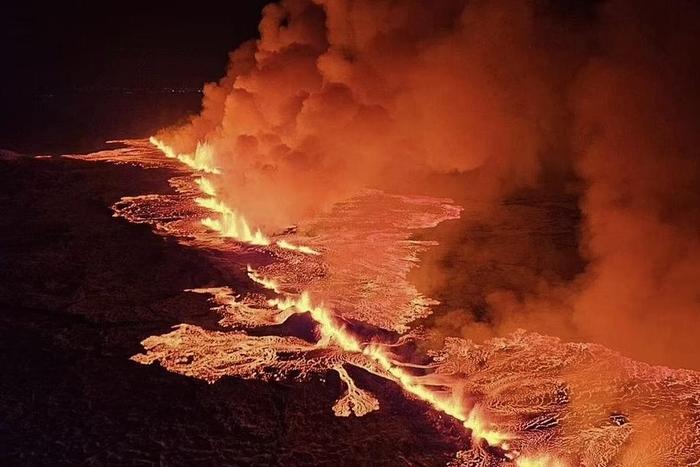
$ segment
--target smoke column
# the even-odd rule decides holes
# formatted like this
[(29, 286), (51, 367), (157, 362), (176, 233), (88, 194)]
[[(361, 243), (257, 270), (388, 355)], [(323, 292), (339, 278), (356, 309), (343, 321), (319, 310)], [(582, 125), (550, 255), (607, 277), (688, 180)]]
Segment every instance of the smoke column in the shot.
[(532, 4), (521, 2), (326, 1), (293, 0), (269, 5), (264, 9), (259, 41), (246, 43), (232, 53), (227, 74), (219, 83), (206, 85), (202, 112), (184, 127), (165, 131), (159, 136), (178, 152), (192, 152), (198, 143), (213, 145), (216, 161), (226, 175), (222, 188), (231, 205), (238, 207), (256, 225), (280, 227), (319, 210), (363, 187), (411, 186), (426, 173), (482, 169), (490, 174), (480, 179), (478, 190), (497, 196), (515, 187), (534, 184), (540, 169), (540, 151), (554, 139), (561, 108), (557, 106), (561, 78), (553, 71), (559, 66), (550, 50), (554, 31), (543, 27), (548, 19), (536, 17)]
[(601, 51), (589, 60), (572, 92), (576, 113), (577, 170), (586, 185), (580, 206), (585, 216), (582, 247), (589, 264), (573, 300), (574, 323), (584, 337), (606, 344), (646, 361), (699, 368), (700, 358), (695, 350), (700, 312), (700, 121), (698, 111), (700, 101), (696, 79), (700, 60), (700, 43), (697, 32), (700, 17), (697, 3), (676, 2), (671, 5), (660, 3), (643, 8), (625, 3), (606, 5), (598, 39)]
[[(700, 315), (700, 194), (698, 92), (696, 83), (700, 46), (696, 32), (700, 17), (697, 5), (691, 2), (583, 2), (565, 8), (550, 1), (464, 1), (290, 0), (268, 5), (263, 12), (259, 40), (248, 42), (232, 53), (225, 78), (205, 86), (202, 111), (183, 127), (166, 129), (157, 136), (180, 152), (194, 152), (198, 144), (206, 144), (222, 174), (215, 179), (217, 192), (255, 226), (268, 230), (282, 228), (316, 213), (366, 187), (422, 192), (448, 191), (453, 197), (487, 200), (495, 204), (524, 189), (575, 194), (581, 214), (579, 247), (586, 271), (572, 279), (537, 278), (538, 287), (530, 291), (497, 290), (489, 295), (488, 319), (474, 318), (468, 309), (454, 314), (468, 336), (497, 334), (521, 327), (557, 334), (568, 339), (597, 341), (644, 361), (699, 368), (700, 360), (693, 348)], [(458, 174), (457, 183), (435, 187), (435, 177)]]

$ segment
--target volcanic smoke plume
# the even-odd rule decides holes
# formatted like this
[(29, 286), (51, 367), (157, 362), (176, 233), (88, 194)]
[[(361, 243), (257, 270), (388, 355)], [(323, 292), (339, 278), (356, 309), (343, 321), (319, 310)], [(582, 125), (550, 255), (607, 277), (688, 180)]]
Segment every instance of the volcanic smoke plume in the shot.
[(700, 313), (700, 191), (698, 91), (695, 79), (700, 61), (700, 41), (696, 32), (700, 11), (696, 3), (650, 4), (643, 8), (620, 1), (602, 5), (596, 25), (594, 47), (570, 88), (575, 168), (582, 183), (580, 206), (584, 221), (581, 227), (581, 253), (588, 262), (587, 270), (571, 284), (549, 284), (543, 288), (548, 291), (517, 303), (512, 294), (495, 294), (492, 298), (501, 323), (507, 327), (515, 314), (538, 318), (557, 324), (567, 338), (600, 342), (648, 362), (699, 369), (700, 359), (695, 349)]
[[(690, 2), (645, 2), (644, 6), (621, 0), (563, 7), (548, 1), (459, 1), (291, 0), (266, 6), (260, 26), (261, 40), (246, 43), (231, 54), (227, 75), (216, 84), (207, 84), (201, 113), (184, 126), (163, 131), (158, 137), (178, 153), (188, 153), (221, 173), (210, 180), (219, 197), (246, 217), (251, 226), (269, 232), (294, 224), (367, 187), (450, 195), (456, 199), (504, 200), (525, 188), (551, 194), (574, 193), (582, 214), (579, 246), (586, 271), (573, 280), (540, 278), (538, 287), (528, 291), (503, 289), (489, 293), (487, 315), (472, 319), (468, 309), (459, 317), (468, 336), (477, 328), (495, 334), (518, 327), (554, 332), (568, 339), (598, 341), (644, 361), (697, 368), (700, 362), (692, 347), (700, 312), (698, 279), (700, 270), (698, 163), (698, 92), (695, 83), (700, 47), (695, 29), (700, 19), (699, 6)], [(458, 174), (460, 182), (434, 186), (441, 174)]]
[(627, 5), (611, 5), (599, 39), (608, 46), (603, 53), (589, 61), (574, 92), (577, 115), (577, 147), (581, 154), (577, 168), (587, 187), (581, 205), (586, 217), (584, 232), (586, 255), (591, 261), (587, 274), (581, 280), (581, 293), (574, 299), (574, 320), (586, 337), (611, 345), (644, 360), (698, 368), (700, 361), (696, 347), (700, 309), (700, 144), (699, 95), (696, 79), (700, 57), (700, 40), (697, 35), (698, 5), (680, 2), (673, 9), (661, 4), (640, 11)]
[(294, 0), (266, 6), (260, 28), (261, 40), (245, 44), (232, 53), (227, 75), (219, 83), (206, 85), (202, 112), (187, 125), (159, 135), (178, 152), (195, 152), (198, 144), (213, 148), (216, 162), (227, 175), (220, 186), (230, 204), (242, 210), (254, 225), (283, 226), (368, 186), (414, 187), (424, 173), (482, 169), (492, 175), (481, 180), (482, 186), (468, 188), (496, 194), (506, 189), (535, 183), (541, 150), (550, 145), (562, 115), (557, 92), (570, 66), (555, 61), (559, 27), (546, 15), (537, 15), (532, 5), (524, 2), (432, 2), (322, 1)]

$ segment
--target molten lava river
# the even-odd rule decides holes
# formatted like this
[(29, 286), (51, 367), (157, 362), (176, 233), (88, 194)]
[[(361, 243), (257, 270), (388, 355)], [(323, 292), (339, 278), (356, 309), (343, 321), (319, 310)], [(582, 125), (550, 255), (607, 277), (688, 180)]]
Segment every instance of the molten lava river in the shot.
[(440, 351), (422, 350), (427, 330), (411, 324), (430, 314), (433, 300), (420, 294), (407, 280), (407, 274), (431, 243), (412, 239), (414, 232), (460, 216), (462, 209), (446, 199), (398, 196), (371, 190), (336, 205), (326, 213), (281, 232), (263, 232), (248, 224), (243, 215), (217, 197), (216, 180), (220, 170), (211, 166), (207, 147), (200, 147), (195, 154), (176, 154), (158, 140), (121, 142), (122, 147), (77, 158), (173, 169), (172, 192), (124, 198), (113, 206), (114, 216), (150, 225), (156, 234), (175, 237), (179, 242), (210, 254), (213, 267), (230, 269), (246, 277), (248, 288), (216, 283), (182, 292), (209, 295), (212, 310), (219, 318), (220, 329), (211, 330), (185, 323), (177, 324), (168, 334), (151, 336), (142, 342), (143, 351), (131, 358), (145, 365), (157, 363), (168, 371), (213, 383), (224, 377), (295, 382), (336, 372), (345, 386), (330, 410), (339, 417), (382, 416), (378, 396), (355, 382), (360, 371), (397, 385), (406, 398), (414, 399), (439, 418), (452, 420), (465, 433), (463, 449), (455, 453), (451, 465), (565, 466), (570, 465), (700, 465), (700, 374), (690, 371), (668, 369), (635, 362), (596, 344), (565, 343), (555, 338), (522, 331), (480, 344), (450, 337)]

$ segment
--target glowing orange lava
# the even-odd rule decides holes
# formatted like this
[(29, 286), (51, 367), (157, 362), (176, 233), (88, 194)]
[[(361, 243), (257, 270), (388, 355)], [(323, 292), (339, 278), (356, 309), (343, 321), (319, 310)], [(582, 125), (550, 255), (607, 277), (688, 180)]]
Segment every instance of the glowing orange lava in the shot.
[(279, 288), (279, 284), (274, 279), (266, 278), (261, 276), (248, 264), (247, 269), (248, 275), (250, 279), (267, 289), (272, 290), (278, 293), (280, 292)]
[(296, 251), (307, 254), (317, 255), (321, 253), (309, 247), (305, 246), (301, 246), (295, 245), (290, 243), (285, 240), (280, 240), (276, 242), (278, 247), (285, 249)]
[(179, 154), (172, 148), (153, 136), (150, 136), (149, 141), (166, 155), (166, 157), (176, 159), (188, 166), (194, 170), (212, 174), (221, 174), (220, 169), (214, 165), (214, 155), (212, 146), (206, 143), (198, 143), (194, 153), (188, 154)]
[[(218, 214), (217, 218), (207, 217), (201, 220), (202, 225), (209, 229), (218, 233), (221, 237), (230, 238), (253, 245), (266, 246), (271, 244), (271, 240), (258, 228), (251, 228), (246, 218), (219, 198), (214, 184), (209, 178), (201, 177), (194, 180), (202, 193), (207, 195), (207, 198), (196, 198), (195, 202), (202, 207)], [(221, 170), (214, 164), (214, 148), (208, 143), (198, 143), (195, 152), (191, 154), (179, 154), (171, 147), (152, 135), (148, 141), (161, 151), (166, 157), (178, 160), (195, 171), (202, 172), (212, 175), (221, 175)], [(276, 245), (280, 248), (310, 255), (319, 255), (319, 252), (307, 246), (293, 244), (283, 239), (277, 241)]]
[(519, 467), (567, 467), (568, 464), (561, 460), (560, 460), (553, 456), (548, 454), (541, 454), (543, 455), (525, 456), (519, 457), (516, 461), (516, 465)]
[(195, 202), (199, 205), (207, 209), (219, 214), (218, 218), (207, 217), (201, 220), (202, 225), (212, 230), (217, 232), (223, 237), (233, 238), (243, 242), (255, 245), (269, 245), (270, 241), (261, 231), (260, 229), (252, 230), (243, 216), (234, 211), (219, 200), (213, 197), (211, 198), (196, 198)]
[(204, 177), (202, 177), (195, 180), (196, 183), (202, 192), (207, 195), (212, 197), (216, 196), (216, 191), (214, 186), (210, 180)]
[[(317, 348), (338, 349), (349, 356), (348, 363), (357, 365), (379, 376), (395, 382), (409, 395), (428, 404), (434, 409), (460, 421), (465, 428), (469, 429), (474, 439), (503, 450), (506, 457), (525, 467), (536, 466), (563, 466), (558, 460), (545, 456), (525, 458), (519, 458), (519, 452), (510, 450), (509, 442), (511, 434), (495, 428), (487, 419), (487, 412), (477, 405), (469, 407), (454, 394), (436, 390), (431, 386), (424, 384), (406, 369), (412, 366), (396, 360), (383, 344), (365, 342), (351, 330), (325, 305), (314, 303), (309, 292), (305, 291), (294, 295), (283, 292), (278, 281), (264, 276), (248, 265), (247, 272), (250, 279), (266, 289), (273, 291), (278, 296), (267, 301), (267, 305), (279, 312), (278, 318), (269, 318), (268, 322), (281, 322), (292, 314), (308, 314), (317, 325), (319, 339), (313, 346)], [(213, 148), (207, 144), (199, 144), (193, 154), (179, 154), (158, 139), (151, 138), (151, 142), (169, 158), (177, 159), (196, 171), (209, 174), (195, 179), (196, 186), (206, 196), (194, 198), (195, 204), (217, 215), (202, 219), (201, 223), (221, 236), (256, 245), (276, 247), (309, 255), (319, 255), (319, 252), (309, 247), (296, 245), (283, 239), (273, 242), (258, 229), (251, 228), (245, 218), (219, 198), (213, 178), (222, 171), (212, 164)], [(359, 416), (378, 408), (378, 401), (370, 394), (356, 386), (341, 364), (331, 367), (337, 371), (347, 388), (345, 395), (341, 397), (333, 408), (336, 415), (347, 416), (353, 413)], [(217, 292), (218, 302), (224, 303), (230, 302), (230, 289)], [(286, 342), (294, 348), (302, 344), (295, 342)], [(254, 344), (250, 344), (249, 349), (258, 347)]]
[[(144, 364), (158, 363), (163, 369), (212, 383), (226, 377), (273, 381), (303, 381), (335, 371), (345, 389), (332, 407), (334, 415), (360, 417), (379, 409), (380, 399), (353, 380), (353, 366), (398, 384), (406, 395), (468, 427), (479, 442), (459, 447), (449, 466), (502, 465), (526, 467), (562, 467), (566, 465), (696, 465), (700, 427), (700, 373), (656, 367), (632, 360), (599, 345), (573, 342), (522, 330), (478, 343), (468, 339), (447, 337), (440, 350), (413, 353), (424, 364), (398, 357), (405, 350), (411, 352), (430, 335), (411, 324), (430, 313), (426, 310), (436, 302), (413, 289), (405, 277), (428, 243), (409, 239), (413, 230), (432, 227), (445, 220), (458, 218), (461, 210), (448, 200), (370, 192), (338, 204), (322, 216), (298, 224), (299, 231), (314, 232), (313, 244), (323, 255), (299, 255), (278, 236), (268, 246), (244, 250), (202, 234), (197, 221), (203, 208), (218, 215), (231, 210), (217, 196), (217, 174), (195, 176), (179, 172), (169, 181), (177, 193), (124, 197), (113, 206), (114, 214), (131, 222), (152, 224), (156, 233), (182, 239), (238, 278), (242, 257), (251, 262), (266, 258), (248, 271), (249, 278), (270, 292), (209, 284), (188, 291), (210, 296), (211, 309), (219, 318), (220, 331), (181, 322), (169, 332), (142, 340), (143, 352), (132, 356), (132, 360)], [(124, 141), (126, 147), (73, 158), (172, 169), (174, 164), (152, 149), (147, 141)], [(312, 323), (317, 339), (302, 338), (288, 333), (275, 334), (276, 326), (290, 324), (291, 332)], [(400, 335), (393, 343), (382, 343), (364, 335), (371, 328)], [(296, 314), (307, 318), (286, 322)], [(202, 192), (201, 201), (195, 202), (196, 192)]]
[[(465, 427), (471, 430), (473, 436), (477, 439), (482, 439), (492, 446), (506, 447), (505, 442), (509, 437), (506, 433), (502, 433), (488, 426), (476, 407), (470, 410), (466, 410), (459, 401), (444, 399), (427, 387), (415, 381), (414, 377), (407, 372), (377, 345), (367, 345), (362, 342), (337, 320), (331, 311), (322, 305), (315, 305), (307, 292), (303, 292), (297, 297), (288, 296), (270, 300), (270, 304), (283, 311), (294, 307), (299, 313), (308, 313), (318, 325), (321, 337), (317, 345), (322, 346), (330, 345), (334, 343), (347, 352), (361, 353), (371, 359), (382, 371), (381, 376), (388, 377), (397, 383), (408, 393), (428, 403), (435, 409), (461, 421)], [(261, 277), (249, 266), (249, 275), (254, 281), (271, 290), (278, 291), (275, 281)]]

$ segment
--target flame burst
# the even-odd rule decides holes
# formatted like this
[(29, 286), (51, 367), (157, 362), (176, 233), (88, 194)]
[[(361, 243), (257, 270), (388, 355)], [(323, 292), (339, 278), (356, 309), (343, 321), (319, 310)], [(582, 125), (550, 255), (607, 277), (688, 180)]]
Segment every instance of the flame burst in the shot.
[(195, 202), (202, 207), (219, 214), (218, 218), (207, 217), (201, 220), (202, 225), (218, 233), (223, 237), (231, 238), (254, 245), (270, 245), (270, 240), (258, 229), (253, 231), (244, 217), (230, 208), (221, 201), (213, 197), (208, 198), (196, 198)]
[(272, 290), (277, 293), (280, 293), (279, 284), (274, 279), (266, 278), (260, 275), (248, 264), (247, 269), (248, 275), (250, 279), (267, 289)]
[(183, 163), (195, 171), (199, 171), (211, 174), (221, 174), (220, 169), (214, 165), (214, 154), (212, 146), (207, 143), (198, 143), (194, 153), (188, 154), (183, 154), (177, 153), (174, 149), (158, 139), (152, 136), (148, 140), (169, 158), (176, 159)]
[[(260, 228), (251, 228), (245, 217), (227, 204), (217, 196), (217, 191), (212, 181), (205, 177), (200, 177), (194, 180), (201, 192), (209, 197), (205, 198), (199, 197), (194, 200), (199, 206), (218, 214), (217, 218), (207, 217), (202, 219), (201, 224), (207, 228), (218, 233), (221, 237), (230, 238), (253, 245), (266, 246), (271, 245), (271, 240), (263, 234)], [(195, 171), (213, 175), (220, 175), (222, 170), (214, 165), (214, 149), (210, 144), (199, 142), (194, 153), (188, 154), (178, 153), (171, 147), (152, 135), (148, 141), (161, 151), (166, 157), (178, 160)], [(285, 240), (280, 240), (275, 243), (280, 248), (310, 255), (319, 255), (319, 252), (307, 246), (293, 244)]]
[(203, 193), (211, 197), (216, 197), (216, 191), (214, 186), (210, 180), (204, 177), (201, 177), (197, 179), (196, 178), (195, 182)]
[(276, 242), (277, 246), (283, 249), (286, 249), (312, 255), (319, 255), (319, 252), (309, 247), (305, 246), (300, 246), (292, 244), (285, 240), (280, 240)]

